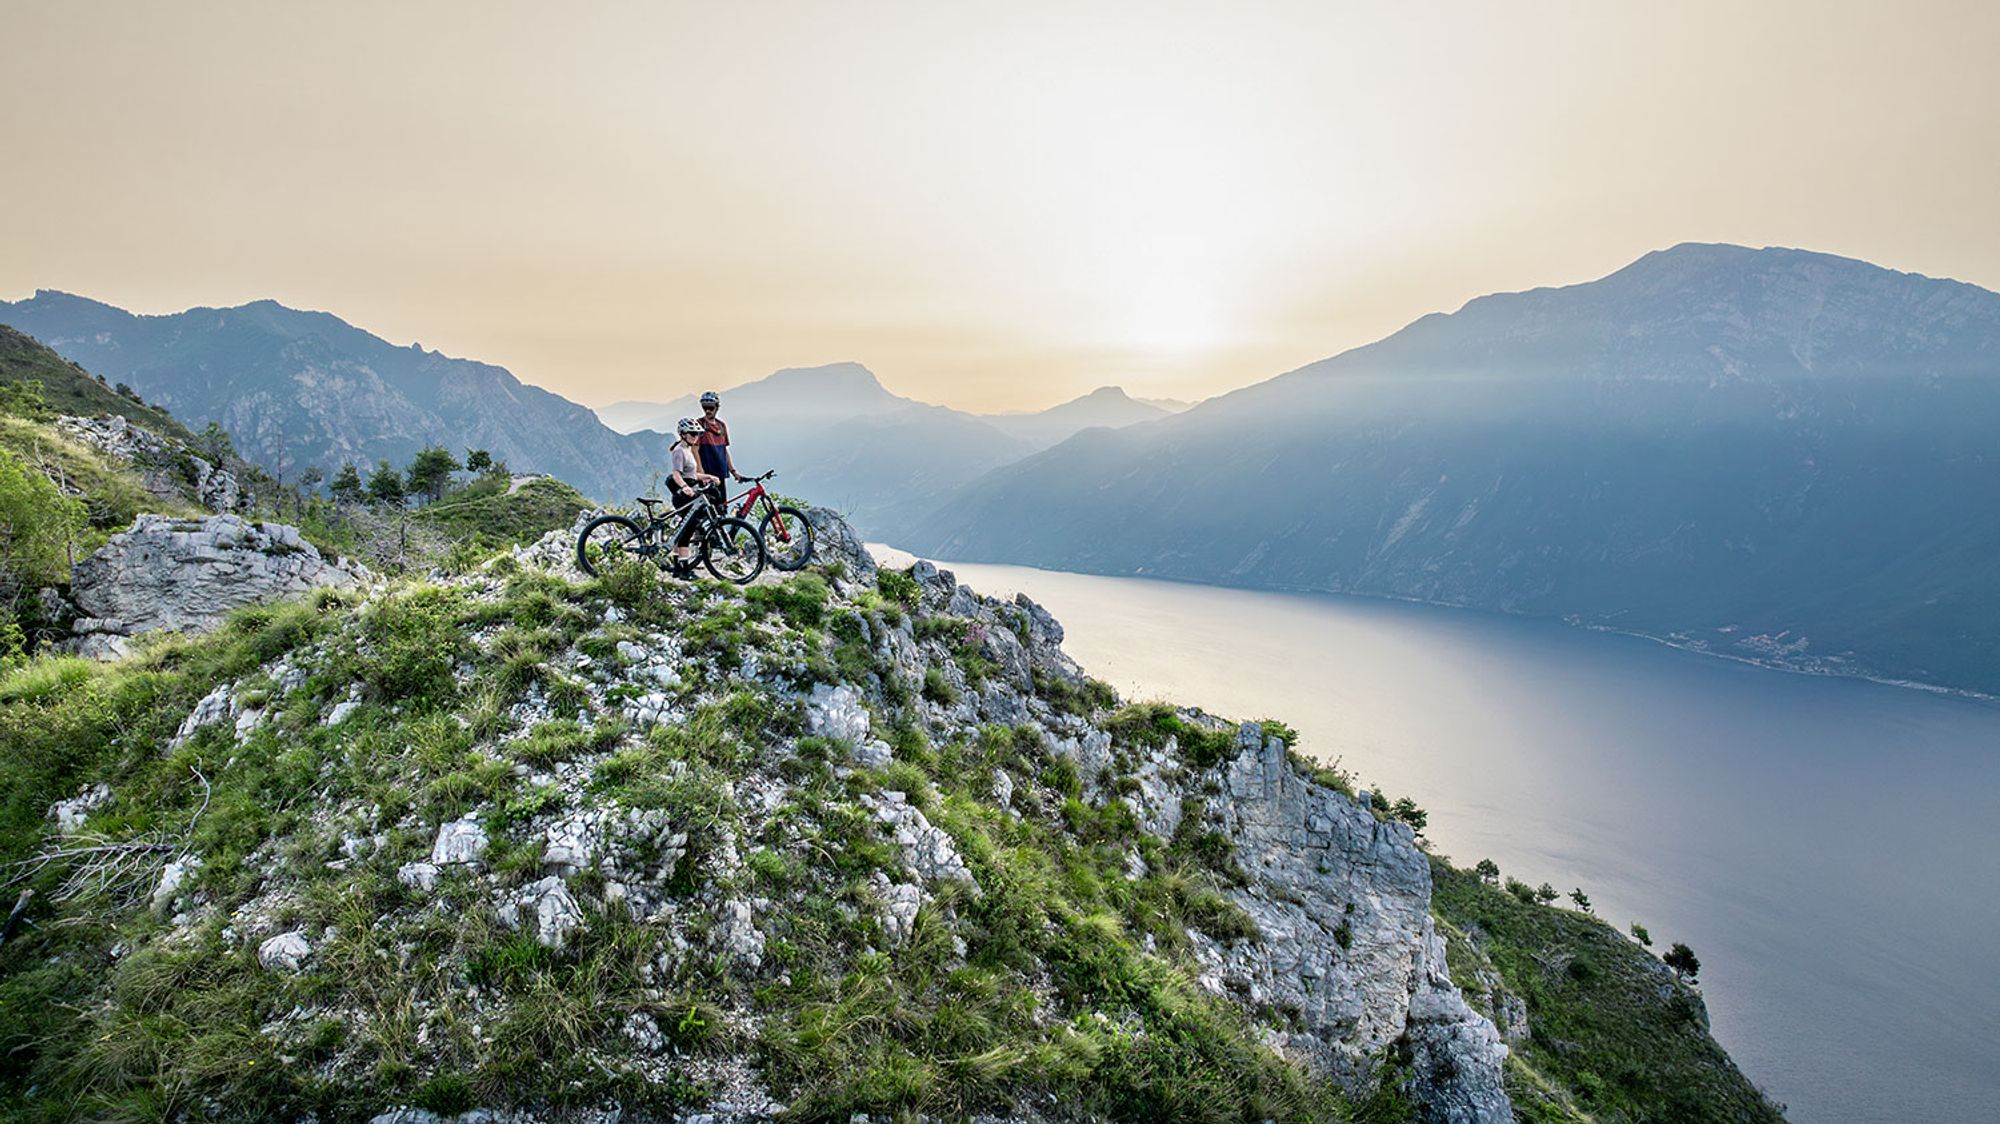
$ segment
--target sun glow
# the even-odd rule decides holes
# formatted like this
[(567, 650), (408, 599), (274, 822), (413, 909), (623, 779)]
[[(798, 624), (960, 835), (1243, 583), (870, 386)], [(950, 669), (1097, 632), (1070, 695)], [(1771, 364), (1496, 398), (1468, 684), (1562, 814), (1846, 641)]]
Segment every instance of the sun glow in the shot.
[(1186, 276), (1160, 275), (1142, 282), (1127, 294), (1130, 304), (1118, 343), (1134, 350), (1157, 356), (1185, 357), (1223, 344), (1225, 335), (1220, 308), (1211, 287)]

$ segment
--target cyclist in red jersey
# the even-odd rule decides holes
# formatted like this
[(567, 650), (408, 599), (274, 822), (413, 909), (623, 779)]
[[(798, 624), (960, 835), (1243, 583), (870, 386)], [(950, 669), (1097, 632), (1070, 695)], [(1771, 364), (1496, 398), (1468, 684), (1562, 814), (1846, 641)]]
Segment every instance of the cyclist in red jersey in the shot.
[(725, 478), (743, 482), (747, 479), (734, 468), (729, 449), (730, 443), (727, 425), (718, 416), (720, 400), (714, 391), (703, 393), (700, 399), (703, 415), (699, 420), (704, 430), (697, 441), (702, 471), (716, 478), (716, 482), (710, 490), (712, 499), (719, 511), (726, 505), (726, 488), (722, 482)]

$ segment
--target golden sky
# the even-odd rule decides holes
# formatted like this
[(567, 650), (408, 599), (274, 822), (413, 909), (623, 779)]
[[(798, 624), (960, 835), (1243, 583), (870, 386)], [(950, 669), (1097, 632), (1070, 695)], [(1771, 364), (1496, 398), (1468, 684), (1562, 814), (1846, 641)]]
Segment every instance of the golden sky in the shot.
[(112, 3), (3, 0), (0, 30), (0, 298), (56, 287), (148, 313), (269, 298), (331, 312), (387, 338), (485, 360), (588, 404), (728, 386), (784, 367), (856, 359), (906, 395), (972, 409), (1038, 408), (1112, 382), (1144, 396), (1204, 397), (1334, 353), (1483, 293), (1596, 278), (1653, 249), (1688, 240), (1803, 246), (2000, 289), (2000, 5), (1988, 3), (1701, 2), (1285, 3), (1042, 2), (596, 3)]

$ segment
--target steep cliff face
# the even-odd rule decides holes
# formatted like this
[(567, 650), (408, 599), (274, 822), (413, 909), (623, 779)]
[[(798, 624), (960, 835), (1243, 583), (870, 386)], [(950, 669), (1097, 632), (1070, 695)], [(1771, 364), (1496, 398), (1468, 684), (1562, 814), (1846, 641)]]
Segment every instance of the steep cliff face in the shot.
[(1508, 1120), (1499, 1037), (1453, 988), (1430, 914), (1428, 863), (1407, 830), (1314, 778), (1276, 737), (1171, 707), (1123, 707), (1061, 652), (1061, 626), (1031, 601), (986, 599), (930, 567), (879, 574), (843, 523), (819, 514), (827, 568), (778, 585), (678, 587), (638, 571), (588, 583), (569, 570), (570, 531), (438, 584), (390, 583), (240, 615), (206, 638), (169, 641), (112, 665), (36, 664), (0, 683), (0, 726), (21, 752), (7, 779), (17, 820), (8, 849), (36, 888), (27, 935), (0, 948), (9, 1097), (16, 1108), (169, 1096), (215, 1117), (362, 1118), (402, 1104), (444, 1116), (478, 1107), (520, 1118), (582, 1118), (613, 1105), (628, 1118), (1001, 1112), (1023, 1120), (1339, 1118), (1359, 1101), (1440, 1121)]

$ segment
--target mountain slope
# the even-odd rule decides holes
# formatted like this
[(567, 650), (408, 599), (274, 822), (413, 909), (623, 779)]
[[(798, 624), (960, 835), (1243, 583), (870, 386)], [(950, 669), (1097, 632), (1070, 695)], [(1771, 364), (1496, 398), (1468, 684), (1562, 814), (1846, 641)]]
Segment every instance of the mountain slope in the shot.
[(89, 417), (118, 416), (162, 435), (182, 441), (192, 441), (192, 435), (171, 414), (128, 395), (120, 393), (37, 340), (0, 323), (0, 388), (33, 382), (40, 385), (40, 400), (53, 414)]
[(486, 448), (518, 470), (547, 472), (603, 499), (636, 494), (663, 462), (665, 443), (654, 435), (621, 436), (604, 427), (589, 410), (517, 379), (497, 366), (392, 345), (327, 313), (296, 311), (267, 300), (229, 309), (200, 308), (165, 316), (137, 316), (98, 302), (46, 290), (23, 302), (0, 302), (0, 320), (44, 340), (61, 354), (117, 381), (124, 381), (194, 425), (218, 420), (246, 457), (284, 474), (315, 464), (330, 474), (339, 464), (386, 458), (401, 465), (426, 444)]
[(1981, 560), (2000, 550), (2000, 526), (1977, 498), (2000, 493), (2000, 294), (1805, 251), (1689, 245), (1655, 253), (1596, 283), (1479, 298), (1455, 314), (1427, 316), (1391, 337), (1147, 425), (1082, 434), (889, 529), (900, 544), (928, 554), (1263, 587), (1354, 592), (1573, 618), (1793, 667), (1877, 674), (1981, 691), (2000, 691), (2000, 578)]
[[(928, 1118), (1042, 1120), (1514, 1120), (1507, 1088), (1530, 1095), (1534, 1120), (1586, 1120), (1611, 1080), (1621, 1120), (1779, 1119), (1708, 1037), (1700, 995), (1598, 920), (1539, 906), (1509, 913), (1506, 941), (1440, 915), (1436, 886), (1453, 874), (1422, 851), (1410, 826), (1289, 750), (1283, 726), (1225, 722), (1166, 704), (1122, 705), (1061, 651), (1062, 627), (1033, 601), (984, 598), (927, 564), (880, 573), (845, 525), (818, 514), (827, 559), (811, 573), (746, 589), (667, 582), (643, 565), (587, 582), (571, 568), (569, 531), (410, 579), (242, 609), (208, 635), (161, 637), (122, 662), (41, 659), (0, 670), (0, 860), (27, 894), (0, 955), (0, 1116), (67, 1120), (81, 1103), (106, 1116), (354, 1120), (473, 1121)], [(1594, 1015), (1580, 1049), (1522, 1068), (1478, 1003), (1497, 1013), (1517, 1042), (1541, 1013)], [(1579, 971), (1557, 996), (1517, 952), (1527, 945), (1644, 979), (1643, 995), (1597, 988)], [(1608, 1069), (1607, 1043), (1661, 1043)]]

